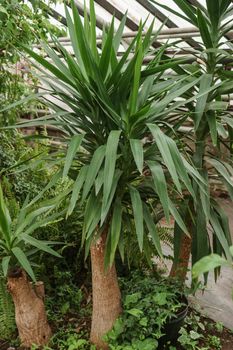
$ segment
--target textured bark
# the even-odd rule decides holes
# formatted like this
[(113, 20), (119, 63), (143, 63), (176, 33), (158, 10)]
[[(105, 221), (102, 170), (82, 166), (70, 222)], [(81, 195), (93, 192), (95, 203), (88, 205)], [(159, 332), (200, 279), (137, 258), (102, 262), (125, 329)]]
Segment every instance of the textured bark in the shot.
[(176, 264), (174, 261), (170, 272), (170, 277), (174, 277), (178, 279), (182, 282), (184, 283), (185, 282), (188, 270), (189, 261), (191, 253), (192, 241), (192, 239), (185, 234), (183, 234), (181, 240), (178, 262)]
[(32, 285), (28, 280), (25, 272), (21, 269), (17, 269), (9, 272), (8, 279), (7, 287), (13, 299), (15, 307), (15, 314), (16, 324), (19, 332), (19, 336), (22, 344), (22, 346), (30, 348), (34, 344), (41, 346), (47, 344), (51, 336), (51, 330), (47, 320), (42, 294), (43, 294), (41, 283), (39, 288), (40, 292), (38, 296)]
[(107, 344), (101, 339), (112, 327), (115, 321), (121, 312), (121, 296), (118, 283), (115, 265), (105, 271), (104, 266), (104, 259), (106, 235), (104, 233), (91, 248), (92, 277), (93, 303), (91, 334), (90, 338), (92, 343), (96, 345), (97, 349), (108, 349)]

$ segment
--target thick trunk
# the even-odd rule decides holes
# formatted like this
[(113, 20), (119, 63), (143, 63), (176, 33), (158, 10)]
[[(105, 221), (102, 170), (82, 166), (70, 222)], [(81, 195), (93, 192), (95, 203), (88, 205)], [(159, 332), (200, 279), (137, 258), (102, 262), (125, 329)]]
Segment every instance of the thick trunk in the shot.
[(183, 283), (185, 282), (188, 270), (189, 261), (191, 253), (192, 241), (192, 239), (185, 234), (182, 235), (180, 246), (178, 262), (176, 264), (174, 261), (170, 272), (170, 277), (174, 277), (178, 279)]
[[(28, 280), (26, 274), (23, 270), (19, 269), (15, 269), (9, 273), (7, 287), (13, 299), (15, 307), (15, 314), (16, 324), (19, 332), (19, 336), (22, 344), (22, 346), (30, 348), (34, 344), (41, 346), (45, 345), (49, 340), (51, 336), (51, 330), (47, 320), (43, 298), (44, 297), (42, 285), (37, 285), (34, 291), (33, 286)], [(37, 288), (38, 290), (38, 295), (37, 292)]]
[(104, 259), (106, 235), (104, 233), (91, 248), (92, 277), (93, 301), (93, 310), (92, 317), (91, 334), (90, 338), (92, 343), (96, 345), (97, 349), (108, 349), (108, 347), (102, 338), (112, 327), (115, 321), (121, 312), (121, 296), (119, 288), (115, 266), (114, 265), (106, 270), (104, 268)]

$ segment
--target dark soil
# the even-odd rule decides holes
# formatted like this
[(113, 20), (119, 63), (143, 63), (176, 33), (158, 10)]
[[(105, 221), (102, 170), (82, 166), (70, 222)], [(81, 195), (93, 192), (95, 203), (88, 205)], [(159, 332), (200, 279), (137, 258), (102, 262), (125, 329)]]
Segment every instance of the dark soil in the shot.
[[(221, 340), (222, 350), (233, 350), (233, 332), (227, 329), (228, 328), (223, 328), (223, 330), (222, 332), (218, 332), (215, 328), (215, 324), (212, 320), (205, 318), (206, 319), (202, 318), (205, 320), (209, 323), (210, 327), (209, 331), (204, 334), (204, 336), (205, 336), (213, 335), (219, 337)], [(211, 350), (215, 350), (214, 348)]]

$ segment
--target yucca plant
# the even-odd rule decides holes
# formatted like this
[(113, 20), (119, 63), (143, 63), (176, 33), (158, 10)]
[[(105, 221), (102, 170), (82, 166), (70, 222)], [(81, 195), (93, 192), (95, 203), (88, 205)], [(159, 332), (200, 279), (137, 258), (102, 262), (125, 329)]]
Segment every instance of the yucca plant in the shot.
[[(233, 92), (232, 74), (232, 45), (228, 38), (228, 34), (233, 29), (232, 20), (233, 6), (231, 0), (206, 0), (206, 7), (191, 4), (187, 1), (181, 0), (172, 0), (179, 7), (180, 12), (151, 0), (154, 3), (179, 16), (198, 28), (202, 39), (201, 48), (196, 48), (194, 55), (198, 59), (198, 64), (186, 65), (184, 69), (192, 71), (198, 69), (195, 76), (202, 76), (201, 81), (186, 94), (187, 98), (206, 90), (211, 89), (206, 95), (187, 104), (187, 109), (180, 110), (179, 114), (182, 119), (186, 114), (193, 128), (185, 143), (190, 139), (194, 147), (189, 149), (189, 153), (197, 170), (206, 180), (208, 196), (205, 196), (198, 186), (193, 185), (197, 201), (195, 206), (192, 198), (187, 199), (182, 208), (184, 215), (186, 212), (186, 222), (191, 238), (181, 232), (179, 227), (175, 226), (175, 258), (171, 274), (179, 277), (184, 280), (186, 276), (190, 254), (192, 251), (192, 263), (213, 252), (220, 255), (224, 254), (231, 261), (229, 247), (231, 240), (227, 216), (216, 201), (211, 186), (211, 181), (217, 179), (227, 190), (229, 195), (233, 198), (233, 184), (232, 177), (233, 173), (232, 160), (233, 123), (232, 112), (229, 108), (229, 103), (223, 98)], [(209, 237), (208, 225), (210, 225), (212, 232)], [(219, 270), (216, 268), (216, 277)]]
[(11, 218), (0, 186), (0, 249), (1, 265), (4, 277), (7, 277), (7, 287), (12, 296), (15, 306), (15, 315), (16, 323), (22, 345), (30, 348), (32, 344), (43, 345), (47, 343), (51, 335), (51, 331), (48, 323), (43, 300), (39, 292), (40, 287), (36, 284), (34, 288), (28, 279), (26, 273), (30, 276), (33, 281), (36, 282), (31, 263), (33, 256), (39, 251), (43, 251), (59, 257), (60, 255), (50, 247), (53, 242), (44, 242), (32, 237), (32, 233), (40, 227), (47, 224), (62, 214), (60, 213), (50, 213), (57, 206), (51, 202), (44, 206), (33, 210), (33, 202), (29, 202), (27, 197), (15, 220)]
[[(84, 209), (84, 220), (82, 240), (87, 255), (91, 250), (93, 301), (91, 340), (99, 348), (108, 348), (101, 337), (111, 328), (121, 309), (120, 293), (114, 261), (117, 248), (123, 258), (127, 249), (126, 242), (130, 243), (129, 235), (136, 233), (139, 249), (151, 259), (151, 244), (155, 246), (158, 254), (162, 255), (160, 242), (156, 229), (156, 223), (162, 211), (168, 221), (171, 214), (182, 231), (187, 232), (181, 216), (175, 207), (183, 198), (183, 190), (194, 195), (190, 177), (197, 186), (204, 187), (205, 181), (192, 165), (188, 154), (179, 149), (180, 143), (176, 133), (182, 121), (177, 119), (175, 125), (173, 112), (179, 107), (205, 95), (209, 89), (189, 99), (181, 97), (202, 79), (186, 73), (183, 69), (181, 75), (169, 75), (168, 71), (185, 61), (167, 58), (164, 54), (167, 44), (151, 53), (151, 46), (155, 38), (152, 34), (153, 22), (147, 32), (141, 23), (138, 33), (121, 57), (117, 55), (121, 47), (126, 15), (115, 32), (114, 17), (111, 25), (103, 30), (101, 46), (97, 46), (94, 2), (90, 0), (90, 19), (85, 11), (84, 25), (73, 1), (72, 3), (72, 18), (66, 7), (66, 17), (74, 55), (68, 52), (54, 37), (53, 45), (42, 44), (47, 58), (26, 47), (24, 49), (37, 63), (46, 92), (38, 93), (45, 99), (47, 104), (55, 113), (17, 126), (46, 125), (53, 124), (62, 131), (61, 141), (67, 146), (63, 176), (70, 176), (74, 181), (70, 188), (71, 192), (67, 215), (70, 215), (77, 205)], [(149, 64), (145, 65), (144, 61), (149, 54), (155, 56)]]

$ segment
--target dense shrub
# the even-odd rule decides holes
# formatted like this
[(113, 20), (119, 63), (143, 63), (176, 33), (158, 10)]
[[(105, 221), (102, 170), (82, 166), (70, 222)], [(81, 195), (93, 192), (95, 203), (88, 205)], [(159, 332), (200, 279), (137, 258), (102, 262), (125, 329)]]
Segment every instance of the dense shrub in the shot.
[(176, 315), (176, 313), (185, 305), (183, 301), (183, 292), (179, 285), (165, 279), (157, 278), (136, 272), (132, 274), (131, 279), (122, 279), (123, 301), (123, 313), (117, 320), (112, 330), (108, 333), (106, 337), (111, 349), (117, 350), (126, 349), (130, 350), (134, 349), (138, 350), (143, 349), (152, 350), (156, 349), (158, 345), (158, 340), (163, 336), (163, 328), (167, 321)]

